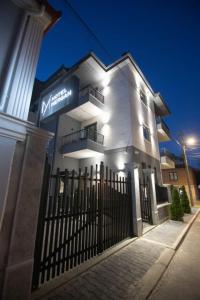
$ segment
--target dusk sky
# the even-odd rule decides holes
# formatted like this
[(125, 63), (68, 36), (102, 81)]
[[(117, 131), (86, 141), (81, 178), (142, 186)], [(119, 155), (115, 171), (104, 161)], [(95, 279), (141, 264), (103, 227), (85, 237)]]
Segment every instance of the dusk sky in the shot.
[[(200, 138), (200, 123), (199, 118), (200, 112), (199, 97), (200, 78), (199, 74), (200, 66), (200, 0), (151, 0), (125, 0), (121, 1), (107, 0), (70, 0), (71, 4), (95, 33), (115, 61), (125, 52), (129, 50), (154, 90), (159, 91), (169, 106), (172, 114), (165, 119), (171, 130), (172, 136), (177, 137), (178, 132), (182, 131), (189, 135), (195, 135)], [(62, 18), (46, 35), (42, 45), (37, 72), (37, 79), (45, 80), (62, 65), (69, 67), (75, 63), (88, 52), (93, 51), (106, 65), (113, 61), (100, 47), (70, 10), (64, 0), (52, 0), (48, 2), (56, 9), (62, 11)], [(163, 145), (177, 153), (180, 151), (174, 142), (168, 142)]]

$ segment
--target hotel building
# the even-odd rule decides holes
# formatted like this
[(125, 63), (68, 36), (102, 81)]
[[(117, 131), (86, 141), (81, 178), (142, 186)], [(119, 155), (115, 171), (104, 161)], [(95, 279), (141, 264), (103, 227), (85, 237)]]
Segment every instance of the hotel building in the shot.
[(110, 65), (106, 66), (91, 52), (70, 68), (61, 67), (44, 82), (36, 80), (32, 100), (30, 120), (37, 115), (37, 121), (39, 126), (56, 134), (49, 146), (48, 152), (54, 173), (57, 168), (78, 171), (79, 168), (98, 164), (102, 161), (115, 172), (123, 176), (127, 169), (128, 165), (137, 166), (140, 180), (142, 181), (146, 170), (152, 170), (155, 174), (156, 185), (162, 185), (162, 180), (160, 164), (159, 141), (166, 141), (170, 139), (169, 129), (163, 120), (170, 112), (160, 93), (155, 93), (136, 63), (130, 53), (126, 53)]

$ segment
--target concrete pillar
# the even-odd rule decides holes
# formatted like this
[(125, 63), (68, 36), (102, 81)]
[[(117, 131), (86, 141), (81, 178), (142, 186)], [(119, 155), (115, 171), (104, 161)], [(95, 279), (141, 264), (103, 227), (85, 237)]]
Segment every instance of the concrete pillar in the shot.
[(0, 299), (11, 300), (17, 299), (24, 300), (30, 299), (34, 253), (35, 241), (38, 217), (41, 190), (44, 165), (47, 143), (52, 138), (52, 134), (35, 127), (30, 123), (19, 120), (0, 113), (0, 144), (4, 146), (0, 148), (0, 192), (0, 222), (1, 226), (0, 233)]
[(128, 163), (130, 164), (124, 164), (126, 165), (126, 169), (131, 175), (131, 186), (132, 202), (132, 206), (133, 226), (133, 232), (135, 236), (140, 236), (142, 235), (143, 227), (141, 215), (141, 211), (140, 194), (139, 175), (139, 169), (137, 165), (132, 163)]
[(152, 221), (154, 225), (158, 224), (159, 219), (158, 216), (157, 202), (156, 195), (155, 178), (155, 174), (154, 170), (151, 170), (149, 175), (150, 179), (150, 184), (151, 200), (152, 217)]

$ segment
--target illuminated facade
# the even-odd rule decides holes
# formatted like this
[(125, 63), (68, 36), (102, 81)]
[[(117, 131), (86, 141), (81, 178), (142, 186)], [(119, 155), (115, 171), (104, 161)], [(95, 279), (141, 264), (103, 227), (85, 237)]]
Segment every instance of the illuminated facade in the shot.
[(55, 133), (55, 137), (49, 148), (49, 156), (52, 162), (54, 170), (59, 167), (62, 171), (66, 168), (70, 170), (97, 164), (104, 160), (106, 165), (121, 175), (125, 172), (127, 164), (132, 163), (139, 167), (140, 175), (144, 169), (154, 170), (157, 183), (161, 184), (159, 141), (166, 141), (170, 139), (169, 130), (161, 117), (168, 115), (169, 111), (160, 94), (154, 92), (130, 54), (126, 53), (118, 60), (109, 66), (105, 66), (92, 52), (69, 69), (62, 67), (45, 82), (36, 82), (32, 101), (31, 112), (37, 112), (38, 125)]

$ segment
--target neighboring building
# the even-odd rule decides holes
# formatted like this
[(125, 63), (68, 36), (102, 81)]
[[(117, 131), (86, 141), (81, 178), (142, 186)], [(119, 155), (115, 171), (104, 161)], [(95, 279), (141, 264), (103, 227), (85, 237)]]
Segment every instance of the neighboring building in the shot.
[[(186, 172), (182, 159), (177, 157), (165, 149), (161, 151), (161, 164), (162, 174), (163, 184), (166, 185), (172, 185), (180, 189), (183, 186), (185, 186), (186, 191), (189, 196), (189, 191), (187, 182), (186, 173)], [(189, 167), (189, 174), (191, 186), (192, 196), (194, 201), (196, 200), (200, 200), (199, 190), (198, 185), (198, 176), (199, 172), (196, 168)], [(163, 157), (167, 157), (166, 161), (168, 162), (166, 163), (162, 163), (162, 161), (164, 161)]]
[(162, 185), (160, 164), (159, 141), (166, 141), (170, 139), (169, 129), (162, 118), (170, 114), (169, 110), (160, 94), (154, 92), (130, 54), (126, 52), (119, 60), (106, 67), (92, 52), (69, 69), (63, 66), (44, 82), (36, 81), (32, 101), (31, 111), (37, 114), (38, 125), (56, 134), (49, 148), (49, 154), (54, 172), (56, 168), (74, 170), (87, 166), (98, 164), (102, 161), (111, 169), (123, 176), (127, 165), (131, 163), (139, 166), (141, 181), (144, 177), (145, 169), (154, 169), (157, 184)]

